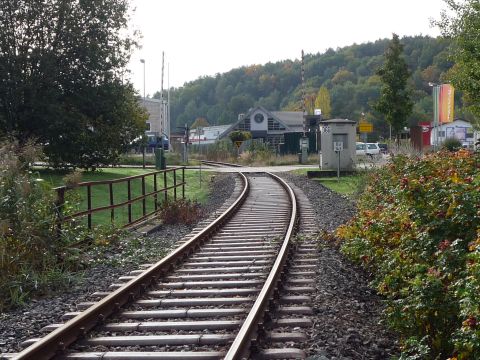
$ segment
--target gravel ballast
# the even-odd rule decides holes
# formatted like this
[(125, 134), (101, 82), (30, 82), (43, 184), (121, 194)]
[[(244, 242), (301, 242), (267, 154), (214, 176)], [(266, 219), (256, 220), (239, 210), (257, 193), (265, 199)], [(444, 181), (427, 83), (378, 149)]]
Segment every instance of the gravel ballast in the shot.
[[(380, 324), (383, 306), (380, 297), (368, 286), (369, 278), (362, 269), (352, 263), (342, 255), (336, 247), (319, 238), (319, 260), (316, 274), (316, 293), (312, 295), (314, 315), (313, 319), (314, 327), (308, 331), (309, 337), (306, 348), (310, 360), (387, 359), (398, 353), (396, 337), (387, 331), (386, 327)], [(355, 214), (355, 204), (349, 199), (330, 190), (316, 181), (289, 173), (282, 173), (282, 177), (302, 190), (309, 200), (316, 214), (316, 223), (320, 231), (324, 230), (330, 232), (346, 222)]]
[[(110, 284), (117, 282), (118, 277), (125, 275), (130, 271), (137, 269), (139, 264), (157, 261), (173, 248), (176, 241), (189, 234), (194, 225), (190, 226), (180, 225), (162, 226), (155, 232), (147, 236), (129, 236), (113, 246), (101, 251), (101, 260), (96, 259), (95, 265), (75, 275), (65, 291), (44, 297), (30, 300), (23, 307), (0, 314), (0, 353), (6, 353), (17, 352), (21, 350), (20, 343), (28, 339), (44, 336), (40, 329), (49, 324), (64, 322), (60, 319), (65, 312), (76, 311), (76, 304), (87, 300), (89, 294), (98, 291), (106, 291)], [(212, 190), (207, 202), (203, 207), (203, 212), (207, 217), (223, 205), (224, 201), (230, 197), (235, 186), (234, 175), (226, 173), (216, 174), (209, 185)]]
[[(368, 285), (368, 276), (358, 267), (353, 265), (334, 247), (319, 239), (319, 261), (316, 278), (316, 292), (312, 294), (314, 315), (313, 319), (314, 327), (308, 331), (309, 337), (306, 348), (310, 360), (387, 359), (398, 352), (394, 337), (380, 323), (382, 307), (381, 299)], [(24, 340), (45, 335), (38, 331), (46, 325), (57, 322), (65, 312), (75, 311), (75, 305), (87, 299), (88, 295), (96, 291), (104, 291), (121, 276), (137, 268), (139, 263), (156, 261), (179, 240), (190, 232), (193, 227), (177, 226), (162, 226), (157, 232), (145, 237), (139, 237), (134, 241), (123, 241), (104, 252), (104, 263), (96, 265), (83, 272), (81, 278), (72, 283), (67, 292), (31, 301), (23, 307), (0, 315), (0, 352), (16, 352), (21, 349), (19, 345)], [(347, 198), (334, 193), (317, 182), (307, 178), (283, 172), (282, 177), (302, 190), (308, 198), (316, 213), (316, 224), (320, 230), (332, 231), (355, 215), (355, 205)], [(210, 186), (214, 189), (207, 203), (204, 207), (206, 215), (212, 214), (222, 206), (225, 200), (229, 198), (234, 188), (234, 176), (227, 173), (216, 174)]]

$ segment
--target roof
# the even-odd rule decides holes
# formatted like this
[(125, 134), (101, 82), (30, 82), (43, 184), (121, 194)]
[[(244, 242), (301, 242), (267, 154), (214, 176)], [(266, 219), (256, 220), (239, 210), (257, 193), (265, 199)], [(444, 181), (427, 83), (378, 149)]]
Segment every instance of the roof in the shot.
[[(446, 123), (441, 123), (437, 125), (439, 128), (455, 126), (468, 127), (472, 127), (471, 123), (465, 120), (461, 119), (456, 119), (452, 122)], [(435, 128), (437, 126), (432, 126), (432, 128)]]
[[(220, 135), (224, 133), (225, 131), (231, 127), (231, 125), (219, 125), (215, 126), (201, 127), (204, 133), (217, 133), (217, 131)], [(197, 128), (193, 129), (191, 129), (191, 132), (196, 132)]]
[(352, 120), (346, 119), (331, 119), (327, 120), (324, 120), (320, 121), (320, 124), (340, 123), (349, 124), (356, 124), (357, 122)]
[(284, 124), (290, 127), (291, 126), (303, 126), (304, 120), (303, 116), (303, 112), (297, 111), (272, 111), (270, 113)]

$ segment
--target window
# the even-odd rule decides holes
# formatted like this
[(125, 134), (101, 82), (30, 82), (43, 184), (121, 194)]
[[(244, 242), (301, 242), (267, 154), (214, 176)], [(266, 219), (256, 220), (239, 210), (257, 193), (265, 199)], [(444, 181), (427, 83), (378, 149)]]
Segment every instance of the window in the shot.
[(146, 122), (146, 131), (150, 131), (151, 130), (151, 126), (150, 122)]
[(279, 135), (277, 136), (269, 136), (267, 140), (270, 145), (271, 146), (275, 147), (279, 145), (280, 144), (284, 143), (284, 139), (283, 135)]
[(269, 118), (268, 121), (268, 130), (285, 130), (285, 127), (283, 126), (278, 122), (271, 118)]
[(333, 148), (333, 143), (338, 142), (343, 142), (343, 149), (348, 149), (348, 134), (333, 134), (332, 137), (333, 140), (332, 145), (332, 150)]
[(245, 131), (250, 131), (251, 129), (250, 123), (250, 119), (249, 118), (245, 118), (244, 120), (240, 122), (238, 126), (238, 130)]

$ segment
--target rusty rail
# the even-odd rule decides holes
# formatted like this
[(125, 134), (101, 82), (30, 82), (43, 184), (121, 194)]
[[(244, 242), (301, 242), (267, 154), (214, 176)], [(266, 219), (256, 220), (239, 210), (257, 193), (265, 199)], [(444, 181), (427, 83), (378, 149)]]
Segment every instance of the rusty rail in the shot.
[[(57, 229), (61, 232), (61, 227), (64, 222), (77, 218), (86, 216), (88, 228), (91, 229), (93, 225), (92, 214), (104, 211), (110, 211), (110, 219), (112, 223), (115, 221), (115, 209), (122, 207), (127, 207), (128, 217), (128, 222), (123, 226), (127, 226), (141, 221), (152, 215), (158, 211), (158, 194), (164, 193), (164, 197), (163, 201), (167, 201), (169, 190), (173, 189), (173, 196), (175, 201), (177, 198), (177, 188), (182, 187), (182, 197), (185, 197), (185, 167), (177, 167), (169, 169), (157, 171), (149, 173), (116, 179), (86, 182), (82, 182), (73, 187), (63, 186), (55, 188), (57, 195), (56, 205), (57, 211)], [(87, 209), (64, 216), (65, 196), (68, 191), (75, 191), (81, 188), (86, 188), (86, 201)], [(93, 207), (92, 202), (92, 188), (101, 185), (108, 185), (109, 199), (109, 205)], [(113, 184), (118, 184), (120, 183), (126, 183), (127, 189), (127, 200), (115, 203), (114, 189)], [(137, 180), (139, 178), (141, 182), (141, 195), (132, 198), (132, 181)], [(141, 216), (138, 218), (133, 218), (132, 207), (133, 203), (141, 202), (142, 206)], [(153, 191), (146, 193), (146, 178), (153, 177)], [(147, 198), (152, 198), (154, 202), (153, 211), (147, 213)], [(168, 186), (167, 179), (167, 175), (169, 172), (173, 173), (173, 185)], [(158, 181), (160, 177), (159, 174), (163, 174), (163, 187), (159, 188)], [(181, 172), (181, 181), (177, 183), (177, 172)]]

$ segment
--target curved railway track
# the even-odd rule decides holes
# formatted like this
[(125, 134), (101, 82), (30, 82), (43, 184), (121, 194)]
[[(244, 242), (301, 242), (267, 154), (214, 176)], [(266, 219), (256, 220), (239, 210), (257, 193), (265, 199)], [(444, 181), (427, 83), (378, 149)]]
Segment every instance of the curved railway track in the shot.
[(4, 354), (4, 358), (27, 359), (135, 359), (245, 359), (256, 358), (297, 359), (305, 357), (305, 353), (294, 345), (305, 340), (305, 333), (299, 329), (312, 326), (308, 316), (312, 310), (306, 305), (310, 299), (305, 294), (312, 290), (310, 278), (315, 260), (308, 255), (315, 248), (308, 244), (294, 244), (293, 237), (298, 218), (297, 201), (293, 190), (286, 182), (273, 174), (261, 173), (246, 175), (239, 173), (243, 183), (241, 194), (226, 211), (205, 227), (196, 231), (191, 237), (160, 261), (120, 278), (121, 283), (113, 285), (114, 292), (93, 294), (99, 301), (79, 304), (80, 312), (66, 314), (67, 323), (48, 326), (51, 331), (46, 337), (25, 342), (29, 346), (19, 354)]

